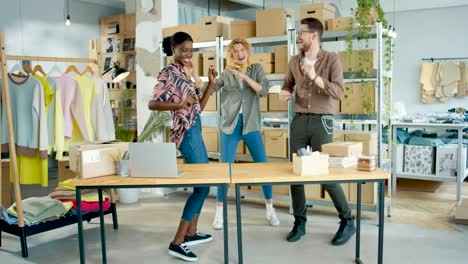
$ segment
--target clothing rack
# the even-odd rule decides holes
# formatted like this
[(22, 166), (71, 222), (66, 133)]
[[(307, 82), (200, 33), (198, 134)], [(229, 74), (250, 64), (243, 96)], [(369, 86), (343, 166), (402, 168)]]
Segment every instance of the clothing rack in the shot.
[[(76, 219), (68, 217), (62, 219), (54, 220), (57, 222), (45, 222), (43, 226), (37, 225), (29, 227), (25, 227), (24, 220), (24, 214), (22, 204), (22, 199), (20, 187), (20, 180), (18, 174), (14, 133), (12, 122), (10, 96), (8, 84), (7, 67), (6, 63), (10, 60), (24, 60), (35, 61), (58, 62), (81, 63), (87, 63), (99, 73), (98, 56), (99, 56), (97, 40), (90, 40), (90, 58), (51, 57), (27, 56), (7, 55), (6, 52), (4, 34), (0, 31), (0, 69), (2, 76), (3, 89), (2, 91), (4, 98), (3, 102), (5, 105), (8, 133), (8, 139), (10, 158), (10, 169), (13, 174), (14, 196), (16, 207), (18, 223), (17, 229), (9, 226), (0, 228), (0, 246), (1, 244), (1, 231), (5, 231), (9, 233), (14, 234), (20, 237), (23, 258), (28, 256), (27, 250), (26, 237), (32, 235), (75, 223)], [(115, 205), (111, 194), (112, 205), (110, 211), (112, 212), (114, 221), (114, 228), (117, 229), (116, 214)], [(82, 219), (88, 221), (100, 214), (90, 213)], [(0, 183), (0, 205), (2, 205), (1, 187)], [(0, 212), (0, 220), (3, 218)], [(2, 177), (0, 169), (0, 179)], [(1, 128), (0, 130), (0, 139), (1, 137)], [(0, 109), (0, 117), (1, 115), (1, 107)]]
[(425, 61), (432, 61), (430, 62), (439, 61), (453, 61), (468, 60), (468, 57), (449, 57), (445, 58), (441, 57), (443, 58), (423, 58), (420, 60)]

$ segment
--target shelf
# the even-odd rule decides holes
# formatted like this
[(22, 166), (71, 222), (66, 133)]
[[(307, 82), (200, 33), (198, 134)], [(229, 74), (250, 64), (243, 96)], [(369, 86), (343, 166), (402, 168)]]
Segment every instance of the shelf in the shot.
[[(321, 40), (323, 42), (327, 42), (340, 41), (345, 40), (348, 36), (350, 31), (346, 30), (342, 30), (344, 31), (324, 31)], [(369, 33), (369, 37), (370, 39), (378, 37), (377, 36), (376, 29), (374, 26)], [(358, 30), (356, 29), (352, 31), (353, 35), (353, 39), (357, 39), (358, 37)], [(385, 35), (384, 38), (386, 37)]]
[(334, 115), (335, 119), (344, 120), (377, 120), (377, 114), (350, 114), (340, 113)]
[(405, 173), (399, 172), (401, 173), (395, 173), (394, 176), (398, 178), (414, 179), (421, 180), (437, 181), (444, 182), (457, 182), (457, 177), (453, 176), (446, 176), (426, 175), (422, 175), (409, 173)]
[(444, 124), (436, 123), (410, 123), (393, 121), (391, 122), (392, 126), (403, 128), (413, 128), (411, 127), (418, 128), (422, 128), (420, 127), (427, 128), (431, 128), (450, 129), (463, 129), (468, 127), (468, 123), (453, 124), (443, 123)]

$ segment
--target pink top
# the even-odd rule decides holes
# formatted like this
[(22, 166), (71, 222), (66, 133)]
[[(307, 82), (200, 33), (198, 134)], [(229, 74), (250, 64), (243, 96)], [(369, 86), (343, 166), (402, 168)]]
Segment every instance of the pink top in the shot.
[[(194, 83), (193, 83), (185, 76), (183, 67), (178, 64), (173, 63), (162, 69), (158, 77), (158, 82), (154, 88), (151, 100), (162, 102), (179, 103), (185, 98), (191, 95), (196, 95)], [(201, 110), (200, 104), (197, 100), (191, 107), (178, 110), (171, 110), (173, 120), (171, 130), (172, 133), (171, 140), (176, 143), (177, 148), (179, 147), (185, 133), (195, 122)]]

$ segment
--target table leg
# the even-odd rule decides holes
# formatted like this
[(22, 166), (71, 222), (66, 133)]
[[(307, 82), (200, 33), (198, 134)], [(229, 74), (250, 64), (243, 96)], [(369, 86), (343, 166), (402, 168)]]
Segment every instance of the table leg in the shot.
[(229, 263), (229, 255), (228, 236), (228, 215), (227, 210), (228, 212), (227, 205), (227, 196), (228, 184), (224, 184), (222, 185), (223, 191), (223, 198), (224, 196), (223, 203), (223, 220), (224, 240), (224, 263)]
[(379, 225), (378, 246), (378, 264), (382, 264), (383, 262), (383, 253), (384, 233), (384, 200), (385, 195), (384, 193), (385, 189), (384, 184), (384, 180), (380, 180), (382, 181), (379, 181)]
[(98, 189), (99, 203), (100, 224), (101, 238), (102, 259), (102, 263), (106, 264), (107, 263), (106, 252), (105, 231), (104, 221), (104, 217), (103, 202), (102, 189)]
[(461, 194), (461, 190), (465, 176), (465, 168), (461, 165), (463, 165), (462, 155), (463, 145), (463, 129), (459, 128), (461, 129), (458, 129), (458, 136), (457, 163), (457, 204), (461, 204), (461, 198), (462, 200)]
[(79, 187), (76, 187), (76, 192), (77, 212), (77, 217), (78, 233), (79, 249), (80, 259), (80, 263), (83, 264), (85, 263), (85, 253), (83, 235), (83, 225), (82, 221), (81, 202), (81, 191)]
[(237, 230), (238, 250), (238, 263), (241, 264), (243, 263), (243, 259), (242, 240), (242, 229), (241, 216), (240, 191), (240, 187), (237, 183), (235, 186), (236, 196), (236, 204), (237, 224)]
[(355, 262), (359, 264), (363, 262), (361, 261), (360, 256), (360, 244), (361, 224), (361, 193), (362, 189), (361, 182), (357, 182), (357, 193), (356, 212), (356, 246), (355, 251), (356, 249), (355, 256)]

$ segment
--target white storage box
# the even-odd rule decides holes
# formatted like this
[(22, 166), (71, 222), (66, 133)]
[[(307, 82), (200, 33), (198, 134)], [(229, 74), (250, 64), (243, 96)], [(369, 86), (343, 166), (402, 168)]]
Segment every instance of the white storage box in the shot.
[(428, 175), (434, 175), (434, 158), (435, 154), (434, 147), (428, 146), (405, 145), (404, 152), (404, 172), (406, 173)]
[[(449, 144), (451, 145), (441, 146), (437, 147), (436, 160), (436, 176), (457, 176), (458, 172), (458, 145), (454, 144)], [(462, 168), (466, 169), (466, 161), (467, 149), (465, 145), (463, 145), (462, 154)]]

